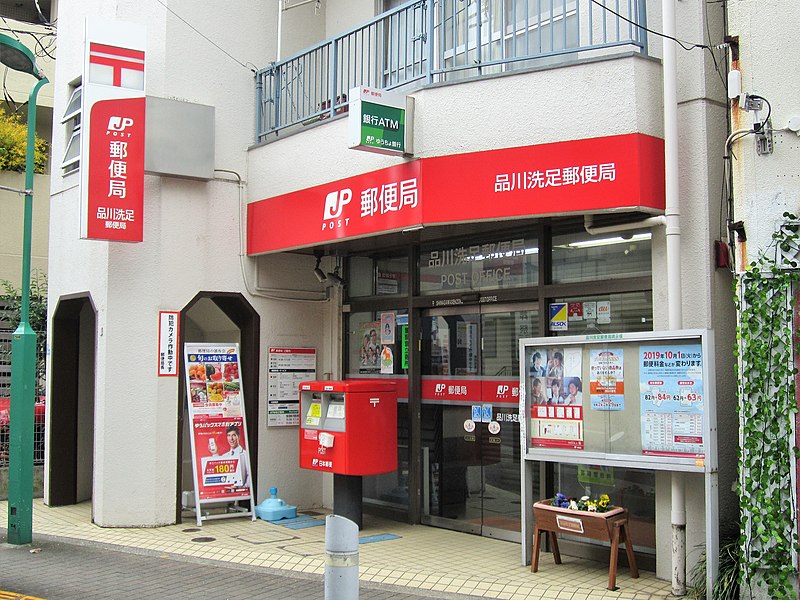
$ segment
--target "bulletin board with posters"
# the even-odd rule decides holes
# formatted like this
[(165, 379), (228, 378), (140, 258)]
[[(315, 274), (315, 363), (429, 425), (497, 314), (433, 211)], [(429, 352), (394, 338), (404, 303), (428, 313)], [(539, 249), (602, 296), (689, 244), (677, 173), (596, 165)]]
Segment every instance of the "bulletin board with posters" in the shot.
[[(195, 513), (198, 526), (202, 525), (202, 520), (244, 516), (248, 516), (255, 521), (255, 512), (239, 505), (239, 501), (248, 500), (253, 507), (252, 484), (247, 433), (238, 344), (186, 343), (184, 347), (187, 398), (194, 479)], [(207, 510), (201, 510), (201, 505), (228, 503), (225, 512), (216, 514)]]
[(716, 427), (713, 370), (709, 369), (707, 357), (714, 357), (710, 332), (698, 330), (656, 332), (521, 339), (520, 344), (520, 420), (525, 433), (524, 457), (531, 460), (576, 462), (695, 472), (705, 472), (714, 461)]
[[(531, 505), (533, 461), (557, 462), (605, 467), (622, 467), (700, 473), (705, 477), (707, 534), (713, 536), (717, 528), (711, 525), (717, 513), (717, 473), (716, 404), (713, 333), (707, 330), (671, 331), (532, 338), (520, 339), (520, 431), (523, 456), (526, 462), (522, 484), (523, 506)], [(523, 510), (523, 527), (529, 527), (528, 511)], [(716, 547), (714, 540), (708, 539), (709, 548)]]

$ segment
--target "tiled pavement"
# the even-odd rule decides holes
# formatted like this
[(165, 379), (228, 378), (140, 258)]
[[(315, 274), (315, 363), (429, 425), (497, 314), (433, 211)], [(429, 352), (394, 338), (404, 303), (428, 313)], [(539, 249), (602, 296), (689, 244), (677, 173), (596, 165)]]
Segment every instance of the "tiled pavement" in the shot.
[[(656, 579), (653, 573), (640, 570), (640, 579), (630, 579), (627, 568), (620, 568), (616, 591), (607, 590), (607, 565), (564, 556), (562, 565), (555, 565), (550, 554), (543, 554), (538, 574), (531, 573), (529, 567), (521, 565), (519, 545), (512, 543), (419, 525), (408, 525), (365, 515), (360, 537), (390, 534), (398, 537), (359, 545), (359, 569), (362, 588), (393, 586), (392, 598), (402, 593), (415, 596), (463, 594), (487, 598), (579, 600), (619, 598), (641, 600), (671, 597), (670, 582)], [(165, 559), (172, 558), (194, 563), (235, 567), (246, 571), (267, 569), (295, 577), (303, 573), (321, 589), (321, 577), (324, 572), (324, 526), (297, 528), (242, 518), (208, 521), (199, 529), (189, 517), (183, 524), (157, 528), (102, 528), (91, 524), (91, 503), (55, 508), (45, 507), (40, 499), (34, 501), (34, 547), (39, 539), (108, 544), (126, 552), (153, 554)], [(7, 522), (7, 502), (0, 504), (0, 527)], [(268, 597), (297, 598), (290, 593)], [(325, 515), (312, 515), (323, 522)], [(319, 591), (309, 597), (322, 597)]]

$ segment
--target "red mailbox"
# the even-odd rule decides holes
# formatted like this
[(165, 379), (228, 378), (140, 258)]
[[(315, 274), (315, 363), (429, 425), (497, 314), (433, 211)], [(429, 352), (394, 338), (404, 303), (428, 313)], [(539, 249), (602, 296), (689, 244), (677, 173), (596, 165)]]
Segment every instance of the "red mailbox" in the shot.
[(300, 467), (343, 475), (373, 475), (394, 472), (397, 468), (397, 407), (395, 385), (378, 381), (336, 381), (325, 380), (300, 383)]

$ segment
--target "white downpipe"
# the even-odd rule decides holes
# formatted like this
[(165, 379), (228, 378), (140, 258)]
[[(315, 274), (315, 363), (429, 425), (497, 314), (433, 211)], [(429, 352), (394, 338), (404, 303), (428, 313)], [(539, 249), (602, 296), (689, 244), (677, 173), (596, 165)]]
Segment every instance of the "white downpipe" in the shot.
[(647, 229), (658, 226), (662, 226), (666, 225), (666, 217), (662, 215), (647, 218), (636, 222), (605, 226), (593, 226), (593, 215), (584, 215), (584, 225), (585, 231), (591, 235), (600, 235), (609, 234), (632, 230)]
[[(663, 76), (664, 116), (666, 219), (667, 278), (668, 294), (668, 329), (675, 330), (682, 329), (682, 297), (681, 274), (678, 149), (677, 98), (677, 44), (666, 36), (676, 37), (675, 0), (662, 0), (663, 30)], [(671, 472), (672, 568), (672, 593), (677, 596), (686, 596), (686, 517), (684, 477), (682, 473)]]
[(281, 49), (282, 27), (282, 16), (284, 0), (278, 0), (278, 6), (277, 29), (277, 44), (276, 57), (275, 62), (280, 61), (281, 57)]

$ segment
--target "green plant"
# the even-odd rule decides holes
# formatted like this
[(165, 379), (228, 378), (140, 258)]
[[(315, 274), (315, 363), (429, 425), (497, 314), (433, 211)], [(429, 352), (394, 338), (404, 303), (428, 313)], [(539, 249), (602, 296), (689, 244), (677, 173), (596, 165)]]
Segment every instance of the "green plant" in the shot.
[(557, 491), (552, 501), (553, 506), (575, 510), (593, 512), (607, 512), (611, 508), (609, 495), (605, 494), (600, 495), (599, 498), (592, 499), (588, 496), (584, 496), (579, 499), (573, 497), (569, 497)]
[(797, 513), (792, 491), (791, 462), (797, 458), (792, 434), (797, 406), (795, 394), (795, 343), (792, 324), (793, 295), (800, 278), (796, 258), (800, 245), (800, 224), (794, 214), (784, 213), (785, 222), (773, 236), (770, 248), (759, 256), (738, 279), (737, 307), (739, 314), (737, 334), (739, 380), (738, 403), (740, 430), (739, 469), (739, 491), (741, 515), (741, 582), (752, 590), (755, 574), (761, 576), (771, 598), (793, 598), (796, 570), (791, 559), (793, 549), (799, 549), (794, 522)]
[[(30, 326), (37, 333), (37, 358), (36, 362), (37, 376), (36, 396), (44, 395), (44, 380), (46, 356), (45, 352), (47, 340), (47, 276), (34, 269), (31, 278), (29, 321)], [(0, 283), (0, 323), (0, 329), (15, 331), (19, 323), (21, 308), (21, 292), (10, 282), (3, 279)], [(0, 362), (11, 363), (11, 353), (10, 345), (7, 351), (0, 351)]]
[[(27, 124), (23, 122), (18, 114), (10, 114), (0, 111), (0, 170), (21, 172), (25, 170), (26, 166), (27, 136)], [(48, 146), (45, 140), (36, 134), (34, 144), (34, 172), (38, 174), (44, 174), (48, 157)]]
[[(741, 550), (739, 536), (730, 535), (722, 538), (720, 542), (718, 573), (711, 596), (711, 600), (738, 600), (740, 592), (740, 572)], [(696, 600), (707, 600), (707, 586), (706, 553), (703, 549), (697, 562), (690, 572), (690, 579), (689, 596)]]

